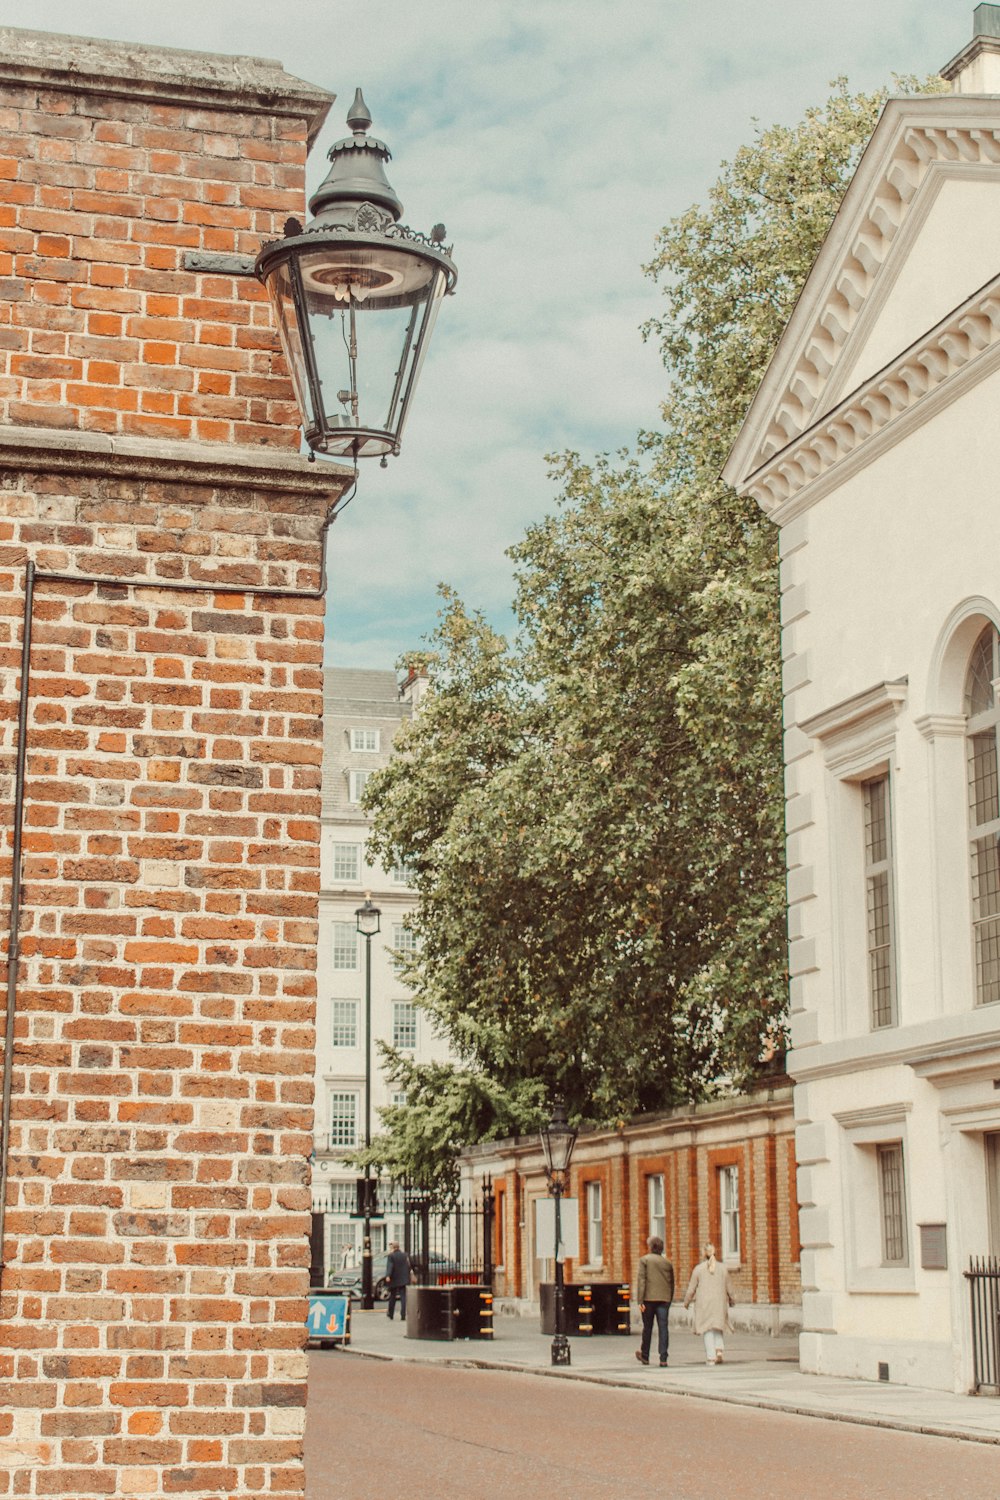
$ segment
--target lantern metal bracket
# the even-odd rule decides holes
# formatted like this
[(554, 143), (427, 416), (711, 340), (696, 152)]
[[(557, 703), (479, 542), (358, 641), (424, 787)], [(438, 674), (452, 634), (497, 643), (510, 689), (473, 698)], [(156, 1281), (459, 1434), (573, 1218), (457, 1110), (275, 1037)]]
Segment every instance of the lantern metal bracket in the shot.
[(189, 250), (184, 252), (182, 259), (182, 267), (185, 271), (248, 277), (255, 277), (255, 256)]

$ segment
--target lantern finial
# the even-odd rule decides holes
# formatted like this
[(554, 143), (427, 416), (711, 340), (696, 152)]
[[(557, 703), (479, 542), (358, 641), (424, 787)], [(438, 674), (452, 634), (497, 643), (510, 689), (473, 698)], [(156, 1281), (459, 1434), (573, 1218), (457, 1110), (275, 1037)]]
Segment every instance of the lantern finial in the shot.
[(346, 121), (349, 127), (356, 133), (366, 134), (372, 123), (372, 118), (364, 100), (360, 86), (356, 91), (354, 100)]

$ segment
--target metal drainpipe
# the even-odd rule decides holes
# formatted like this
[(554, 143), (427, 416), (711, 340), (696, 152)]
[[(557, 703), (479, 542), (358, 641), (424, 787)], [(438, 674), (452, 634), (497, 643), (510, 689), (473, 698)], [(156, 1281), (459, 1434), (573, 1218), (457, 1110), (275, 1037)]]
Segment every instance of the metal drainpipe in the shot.
[(18, 739), (15, 784), (13, 845), (11, 875), (11, 910), (9, 927), (6, 1020), (0, 1128), (2, 1132), (2, 1154), (0, 1158), (0, 1278), (6, 1262), (4, 1256), (4, 1235), (9, 1155), (8, 1151), (13, 1069), (15, 1012), (19, 962), (19, 937), (22, 889), (22, 848), (30, 658), (35, 565), (30, 560), (27, 565), (18, 718)]
[(15, 785), (10, 919), (9, 924), (8, 964), (0, 1136), (0, 1287), (5, 1266), (4, 1243), (14, 1051), (14, 1029), (19, 962), (19, 935), (22, 904), (22, 852), (30, 662), (35, 581), (64, 582), (116, 587), (164, 589), (177, 592), (232, 593), (256, 596), (318, 600), (324, 598), (327, 589), (326, 538), (336, 516), (353, 497), (357, 486), (357, 470), (350, 490), (327, 510), (320, 535), (320, 579), (316, 590), (273, 590), (262, 586), (230, 585), (214, 582), (196, 583), (143, 579), (120, 579), (41, 570), (29, 559), (26, 571), (24, 619), (18, 717), (18, 740)]

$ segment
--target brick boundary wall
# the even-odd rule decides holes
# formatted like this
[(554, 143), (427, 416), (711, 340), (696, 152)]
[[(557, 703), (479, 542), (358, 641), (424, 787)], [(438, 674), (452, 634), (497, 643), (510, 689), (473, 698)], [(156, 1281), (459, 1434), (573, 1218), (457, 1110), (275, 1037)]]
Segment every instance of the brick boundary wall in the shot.
[[(801, 1299), (791, 1084), (782, 1083), (751, 1094), (636, 1119), (615, 1130), (581, 1131), (574, 1154), (569, 1192), (578, 1200), (581, 1258), (586, 1244), (586, 1184), (602, 1183), (603, 1263), (598, 1269), (568, 1258), (565, 1267), (567, 1279), (634, 1283), (637, 1264), (650, 1231), (648, 1178), (655, 1174), (664, 1178), (666, 1252), (675, 1265), (680, 1297), (709, 1237), (718, 1242), (720, 1230), (719, 1169), (727, 1164), (739, 1167), (741, 1257), (731, 1271), (741, 1321), (750, 1326), (775, 1329), (796, 1322)], [(489, 1172), (509, 1205), (498, 1262), (504, 1269), (496, 1284), (497, 1296), (515, 1299), (538, 1294), (527, 1267), (533, 1241), (529, 1213), (512, 1208), (546, 1192), (539, 1144), (530, 1138), (471, 1147), (463, 1156), (463, 1176), (470, 1185)]]

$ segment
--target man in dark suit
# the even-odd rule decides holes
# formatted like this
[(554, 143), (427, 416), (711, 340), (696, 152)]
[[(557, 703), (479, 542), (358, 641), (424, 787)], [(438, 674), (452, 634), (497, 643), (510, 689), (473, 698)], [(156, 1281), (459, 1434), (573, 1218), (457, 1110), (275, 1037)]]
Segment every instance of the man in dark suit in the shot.
[(672, 1263), (665, 1257), (663, 1241), (656, 1235), (647, 1240), (648, 1253), (640, 1259), (638, 1267), (637, 1298), (642, 1316), (642, 1336), (640, 1349), (636, 1351), (636, 1358), (642, 1365), (648, 1365), (653, 1324), (658, 1325), (659, 1361), (661, 1368), (668, 1365), (669, 1332), (668, 1323), (670, 1306), (674, 1296), (674, 1269)]
[(409, 1258), (400, 1248), (398, 1242), (390, 1242), (385, 1275), (389, 1290), (389, 1297), (387, 1315), (389, 1319), (393, 1319), (396, 1302), (399, 1301), (401, 1320), (405, 1321), (406, 1313), (406, 1290), (411, 1278), (411, 1268)]

